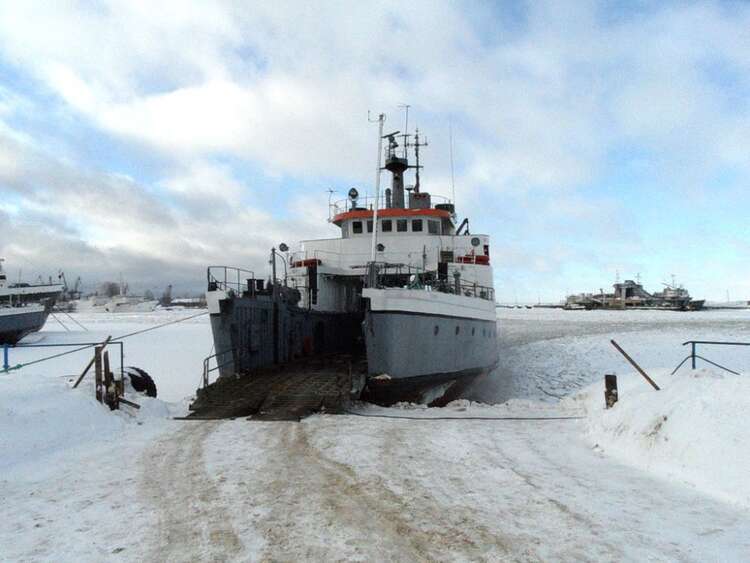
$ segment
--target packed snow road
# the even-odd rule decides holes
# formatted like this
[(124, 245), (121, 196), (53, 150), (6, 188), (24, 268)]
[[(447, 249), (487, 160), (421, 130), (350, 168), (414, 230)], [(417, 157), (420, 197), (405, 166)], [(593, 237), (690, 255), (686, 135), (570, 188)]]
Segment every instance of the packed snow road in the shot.
[[(162, 440), (145, 457), (158, 460), (142, 476), (144, 494), (158, 514), (159, 528), (146, 539), (153, 559), (181, 561), (195, 559), (293, 561), (305, 560), (476, 561), (519, 560), (617, 561), (670, 560), (688, 561), (741, 560), (750, 552), (750, 514), (709, 498), (685, 487), (656, 479), (606, 458), (580, 440), (579, 421), (421, 421), (343, 416), (315, 416), (301, 423), (189, 422), (172, 436)], [(472, 415), (497, 416), (530, 412), (499, 407), (470, 408)], [(448, 408), (452, 417), (467, 412)], [(534, 414), (570, 414), (535, 410)]]

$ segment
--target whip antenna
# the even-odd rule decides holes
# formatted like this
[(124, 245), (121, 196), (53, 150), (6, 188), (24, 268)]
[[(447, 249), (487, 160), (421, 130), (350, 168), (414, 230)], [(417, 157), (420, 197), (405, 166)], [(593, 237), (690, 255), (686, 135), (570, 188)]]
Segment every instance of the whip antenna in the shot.
[(455, 199), (455, 185), (454, 168), (453, 145), (452, 122), (452, 118), (449, 121), (449, 138), (450, 160), (451, 183), (452, 193), (452, 199), (454, 206), (454, 211), (456, 202)]

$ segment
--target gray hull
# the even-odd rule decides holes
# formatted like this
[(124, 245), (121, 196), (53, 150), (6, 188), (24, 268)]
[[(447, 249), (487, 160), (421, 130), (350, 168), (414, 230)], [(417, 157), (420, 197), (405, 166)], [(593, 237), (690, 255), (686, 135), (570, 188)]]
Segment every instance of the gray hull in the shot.
[(488, 374), (498, 363), (498, 352), (495, 322), (475, 319), (402, 312), (377, 312), (369, 311), (364, 325), (369, 377), (365, 396), (369, 401), (386, 404), (396, 401), (424, 401), (430, 391), (443, 387), (440, 394), (450, 398), (449, 388), (455, 393), (478, 377)]
[(257, 369), (286, 364), (300, 358), (337, 353), (353, 353), (358, 345), (361, 321), (361, 315), (316, 312), (300, 308), (283, 300), (275, 302), (268, 296), (261, 295), (253, 297), (235, 297), (222, 301), (220, 312), (210, 314), (211, 324), (220, 376), (227, 377)]
[(30, 333), (40, 330), (44, 325), (49, 314), (49, 306), (42, 310), (24, 311), (22, 307), (9, 313), (7, 309), (2, 311), (4, 314), (0, 315), (0, 344), (9, 344), (14, 345), (25, 336)]
[(437, 374), (456, 373), (492, 369), (498, 361), (498, 353), (495, 322), (475, 319), (402, 312), (377, 312), (369, 311), (365, 321), (365, 336), (369, 374), (374, 376), (386, 374), (393, 379), (415, 378)]

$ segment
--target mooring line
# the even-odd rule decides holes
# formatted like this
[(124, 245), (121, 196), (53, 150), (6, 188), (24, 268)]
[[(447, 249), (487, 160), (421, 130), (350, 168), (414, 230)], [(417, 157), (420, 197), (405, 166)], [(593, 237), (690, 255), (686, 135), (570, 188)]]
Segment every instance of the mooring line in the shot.
[(402, 419), (407, 420), (497, 420), (520, 421), (573, 420), (587, 418), (583, 416), (530, 417), (490, 417), (470, 416), (450, 417), (446, 416), (434, 417), (422, 417), (402, 415), (388, 415), (360, 413), (353, 411), (345, 410), (344, 412), (351, 415), (363, 417), (376, 418)]
[[(11, 366), (2, 372), (8, 372), (26, 367), (64, 356), (85, 350), (96, 346), (99, 344), (83, 345), (77, 348), (28, 362), (28, 363)], [(206, 311), (201, 313), (172, 321), (159, 325), (110, 339), (110, 342), (120, 341), (126, 338), (182, 322), (205, 315), (210, 313)], [(23, 348), (22, 344), (17, 348)]]

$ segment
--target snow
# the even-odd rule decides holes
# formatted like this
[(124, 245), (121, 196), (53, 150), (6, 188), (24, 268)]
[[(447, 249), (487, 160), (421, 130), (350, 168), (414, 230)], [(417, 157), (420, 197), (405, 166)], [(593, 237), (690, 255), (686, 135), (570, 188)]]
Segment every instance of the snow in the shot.
[[(193, 394), (201, 383), (203, 359), (214, 352), (208, 315), (193, 317), (203, 311), (193, 309), (173, 310), (161, 309), (150, 313), (115, 313), (97, 312), (75, 313), (71, 316), (89, 331), (84, 331), (63, 314), (57, 312), (55, 317), (71, 330), (67, 331), (50, 316), (42, 332), (27, 336), (22, 344), (49, 344), (87, 342), (102, 342), (109, 336), (117, 337), (177, 321), (182, 322), (124, 339), (124, 360), (126, 366), (136, 366), (148, 372), (156, 382), (159, 398), (169, 402), (180, 401)], [(47, 377), (66, 376), (78, 376), (93, 354), (89, 349), (13, 373), (43, 373)], [(15, 365), (70, 349), (66, 348), (17, 348), (10, 351), (10, 364)], [(119, 368), (119, 347), (110, 346), (110, 357), (113, 368)]]
[(656, 473), (667, 479), (685, 482), (704, 492), (731, 503), (750, 509), (750, 483), (746, 477), (750, 465), (750, 450), (747, 445), (750, 434), (746, 417), (750, 404), (750, 376), (702, 369), (671, 376), (669, 370), (656, 370), (649, 374), (662, 389), (657, 392), (636, 372), (618, 378), (619, 400), (612, 409), (605, 409), (602, 386), (594, 384), (568, 402), (572, 405), (582, 404), (587, 412), (587, 431), (589, 440), (602, 452), (647, 471)]
[[(211, 353), (210, 329), (206, 315), (124, 340), (127, 364), (147, 369), (158, 385), (159, 399), (130, 395), (143, 408), (113, 412), (95, 402), (90, 380), (74, 391), (68, 382), (92, 356), (89, 351), (0, 375), (0, 499), (5, 515), (0, 521), (0, 561), (279, 560), (623, 560), (743, 561), (750, 552), (750, 490), (741, 478), (750, 468), (742, 415), (749, 410), (748, 379), (702, 365), (694, 372), (686, 365), (673, 377), (668, 373), (688, 352), (681, 342), (690, 339), (750, 340), (750, 312), (600, 312), (508, 309), (499, 311), (501, 367), (464, 398), (437, 410), (404, 403), (388, 409), (365, 404), (354, 405), (358, 415), (312, 416), (301, 423), (229, 421), (177, 422), (200, 379), (202, 359)], [(74, 313), (89, 333), (60, 318), (72, 331), (68, 332), (51, 319), (44, 331), (28, 339), (42, 343), (95, 341), (186, 318), (195, 310), (128, 314)], [(750, 374), (750, 349), (718, 348), (702, 349), (702, 355), (738, 371)], [(664, 388), (653, 391), (610, 345), (614, 337)], [(621, 397), (614, 409), (604, 410), (603, 374), (617, 372)], [(25, 363), (57, 349), (12, 349), (11, 363)], [(563, 420), (521, 420), (517, 418), (580, 417)]]

